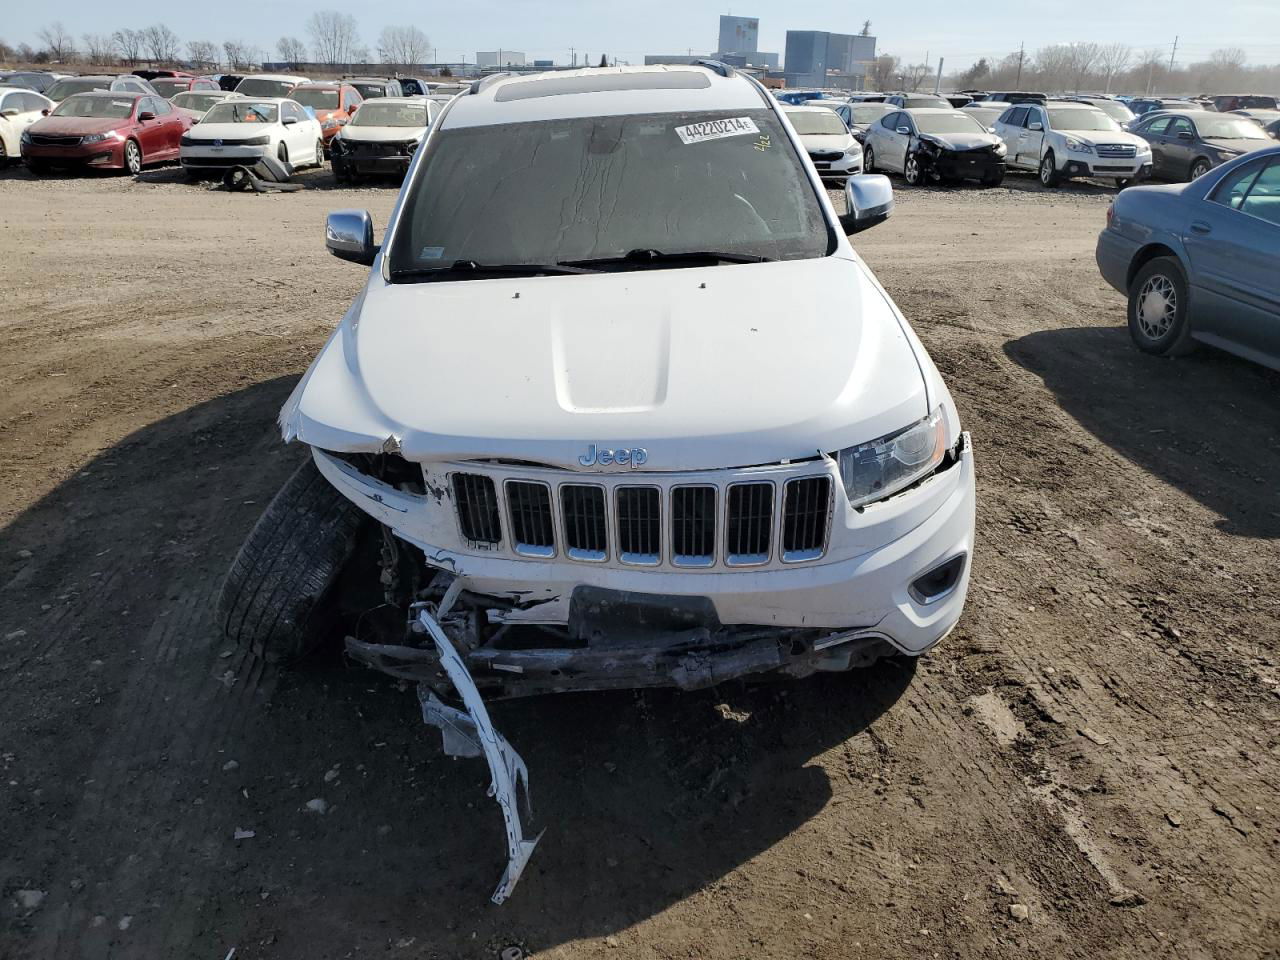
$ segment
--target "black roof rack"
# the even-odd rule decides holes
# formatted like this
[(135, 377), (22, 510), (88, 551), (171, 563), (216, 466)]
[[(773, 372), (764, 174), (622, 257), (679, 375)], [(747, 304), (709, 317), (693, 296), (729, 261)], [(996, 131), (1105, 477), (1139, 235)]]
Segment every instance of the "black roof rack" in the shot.
[(693, 61), (693, 65), (703, 66), (726, 78), (735, 76), (736, 72), (733, 67), (721, 61), (710, 59), (698, 59)]

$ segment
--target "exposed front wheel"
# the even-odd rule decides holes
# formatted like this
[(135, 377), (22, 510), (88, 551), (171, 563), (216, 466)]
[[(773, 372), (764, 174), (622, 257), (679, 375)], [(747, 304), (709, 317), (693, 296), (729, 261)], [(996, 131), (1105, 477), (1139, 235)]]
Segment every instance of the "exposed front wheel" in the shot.
[(141, 172), (143, 164), (141, 149), (137, 142), (132, 140), (127, 140), (124, 145), (123, 152), (124, 165), (127, 173), (131, 175), (136, 175)]
[(317, 139), (315, 146), (315, 152), (314, 163), (316, 167), (323, 167), (324, 161), (324, 147), (322, 139)]
[(1137, 347), (1145, 352), (1160, 355), (1180, 355), (1190, 352), (1194, 347), (1188, 320), (1188, 296), (1185, 276), (1178, 261), (1170, 257), (1159, 257), (1150, 261), (1139, 270), (1129, 287), (1128, 324), (1131, 336)]
[(1039, 179), (1043, 186), (1047, 188), (1051, 188), (1055, 187), (1060, 183), (1061, 179), (1056, 166), (1056, 160), (1051, 150), (1045, 154), (1041, 161), (1039, 169)]
[(309, 457), (277, 493), (245, 540), (226, 577), (216, 607), (216, 621), (227, 640), (273, 662), (291, 662), (308, 654), (321, 639), (322, 606), (355, 545), (365, 515), (325, 480)]
[(916, 155), (912, 154), (907, 157), (904, 167), (904, 176), (907, 183), (912, 186), (917, 186), (922, 184), (923, 180), (923, 173), (918, 159)]
[(875, 172), (875, 155), (872, 147), (869, 144), (864, 147), (864, 173), (871, 174)]

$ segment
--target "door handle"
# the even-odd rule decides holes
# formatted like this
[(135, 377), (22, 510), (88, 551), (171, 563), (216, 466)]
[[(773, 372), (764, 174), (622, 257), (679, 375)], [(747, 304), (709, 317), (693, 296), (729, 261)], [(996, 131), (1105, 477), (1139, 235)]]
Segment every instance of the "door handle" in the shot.
[(1212, 232), (1212, 228), (1208, 223), (1201, 221), (1192, 221), (1190, 225), (1191, 232), (1201, 235), (1207, 235)]

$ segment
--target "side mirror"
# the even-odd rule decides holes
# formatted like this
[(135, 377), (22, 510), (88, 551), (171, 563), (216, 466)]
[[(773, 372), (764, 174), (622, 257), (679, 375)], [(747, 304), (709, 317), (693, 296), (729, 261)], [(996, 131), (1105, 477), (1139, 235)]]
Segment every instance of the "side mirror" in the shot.
[(139, 122), (156, 119), (156, 114), (151, 111), (144, 111), (139, 113), (138, 118)]
[(1185, 131), (1180, 131), (1177, 135), (1177, 139), (1189, 141), (1195, 139), (1192, 133)]
[(0, 111), (0, 117), (11, 118), (18, 115), (19, 111), (15, 108), (8, 108)]
[(846, 213), (839, 218), (846, 235), (852, 235), (879, 224), (888, 218), (894, 207), (892, 187), (888, 177), (878, 174), (862, 174), (849, 177), (845, 186)]
[(1039, 121), (1034, 121), (1028, 124), (1028, 129), (1034, 131), (1043, 131), (1043, 124)]
[(297, 123), (297, 119), (294, 117), (285, 117), (282, 122), (284, 126), (292, 125)]
[(368, 266), (372, 264), (380, 248), (374, 244), (372, 219), (367, 210), (340, 210), (329, 213), (326, 220), (326, 246), (332, 254), (342, 259)]
[(46, 117), (50, 115), (50, 110), (47, 108), (45, 108), (40, 111), (42, 116), (46, 116)]
[(896, 133), (904, 135), (910, 135), (911, 131), (910, 127), (904, 125), (896, 128)]

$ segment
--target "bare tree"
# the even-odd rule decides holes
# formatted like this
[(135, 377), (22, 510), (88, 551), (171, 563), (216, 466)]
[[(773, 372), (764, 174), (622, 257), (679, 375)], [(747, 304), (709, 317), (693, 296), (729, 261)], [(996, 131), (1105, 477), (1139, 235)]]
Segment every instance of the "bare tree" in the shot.
[(84, 34), (82, 38), (85, 49), (91, 63), (95, 65), (105, 65), (114, 63), (117, 55), (115, 42), (112, 36), (105, 34)]
[(38, 31), (37, 36), (44, 44), (52, 59), (56, 61), (63, 62), (73, 57), (75, 53), (73, 36), (59, 20)]
[(898, 57), (890, 54), (882, 54), (872, 61), (867, 77), (871, 81), (873, 89), (881, 91), (890, 89), (895, 77), (897, 76), (900, 62)]
[(254, 48), (242, 41), (236, 40), (231, 40), (223, 42), (223, 48), (228, 67), (232, 70), (243, 70), (251, 66), (253, 61)]
[(1145, 73), (1145, 94), (1150, 95), (1157, 87), (1161, 79), (1167, 71), (1165, 65), (1166, 57), (1164, 51), (1158, 48), (1152, 48), (1143, 52), (1135, 69), (1138, 74), (1137, 80), (1141, 82)]
[(422, 30), (415, 26), (388, 26), (382, 30), (378, 40), (378, 50), (382, 62), (393, 65), (406, 66), (425, 62), (428, 58), (430, 49), (429, 39)]
[(112, 36), (115, 45), (124, 61), (130, 65), (136, 64), (141, 58), (144, 45), (143, 31), (128, 29), (119, 29)]
[(921, 85), (931, 73), (930, 65), (923, 63), (917, 63), (904, 66), (900, 72), (902, 79), (902, 87), (904, 91), (911, 92), (918, 91)]
[(312, 40), (312, 48), (318, 62), (330, 65), (347, 64), (351, 63), (358, 44), (358, 24), (354, 16), (337, 11), (329, 10), (315, 12), (308, 21), (307, 28)]
[(1101, 54), (1101, 46), (1095, 42), (1077, 42), (1069, 45), (1069, 53), (1067, 63), (1070, 74), (1072, 91), (1078, 93), (1085, 79), (1094, 68), (1098, 61)]
[(32, 63), (36, 62), (37, 56), (37, 52), (27, 43), (24, 42), (19, 44), (16, 53), (16, 59), (21, 62), (26, 63)]
[(0, 39), (0, 61), (7, 62), (11, 62), (15, 60), (17, 56), (17, 51), (6, 42)]
[(289, 64), (292, 68), (296, 68), (307, 60), (307, 47), (299, 38), (286, 36), (280, 38), (277, 44), (277, 52), (281, 60)]
[(1129, 45), (1117, 42), (1102, 46), (1099, 53), (1098, 66), (1105, 78), (1105, 93), (1110, 93), (1111, 85), (1114, 77), (1126, 69), (1132, 57), (1132, 49)]
[(180, 41), (176, 34), (166, 25), (161, 23), (146, 28), (142, 31), (144, 47), (152, 61), (157, 64), (173, 62), (178, 57)]
[(216, 66), (218, 57), (218, 47), (215, 43), (208, 41), (188, 41), (187, 46), (188, 57), (194, 64), (204, 66)]

